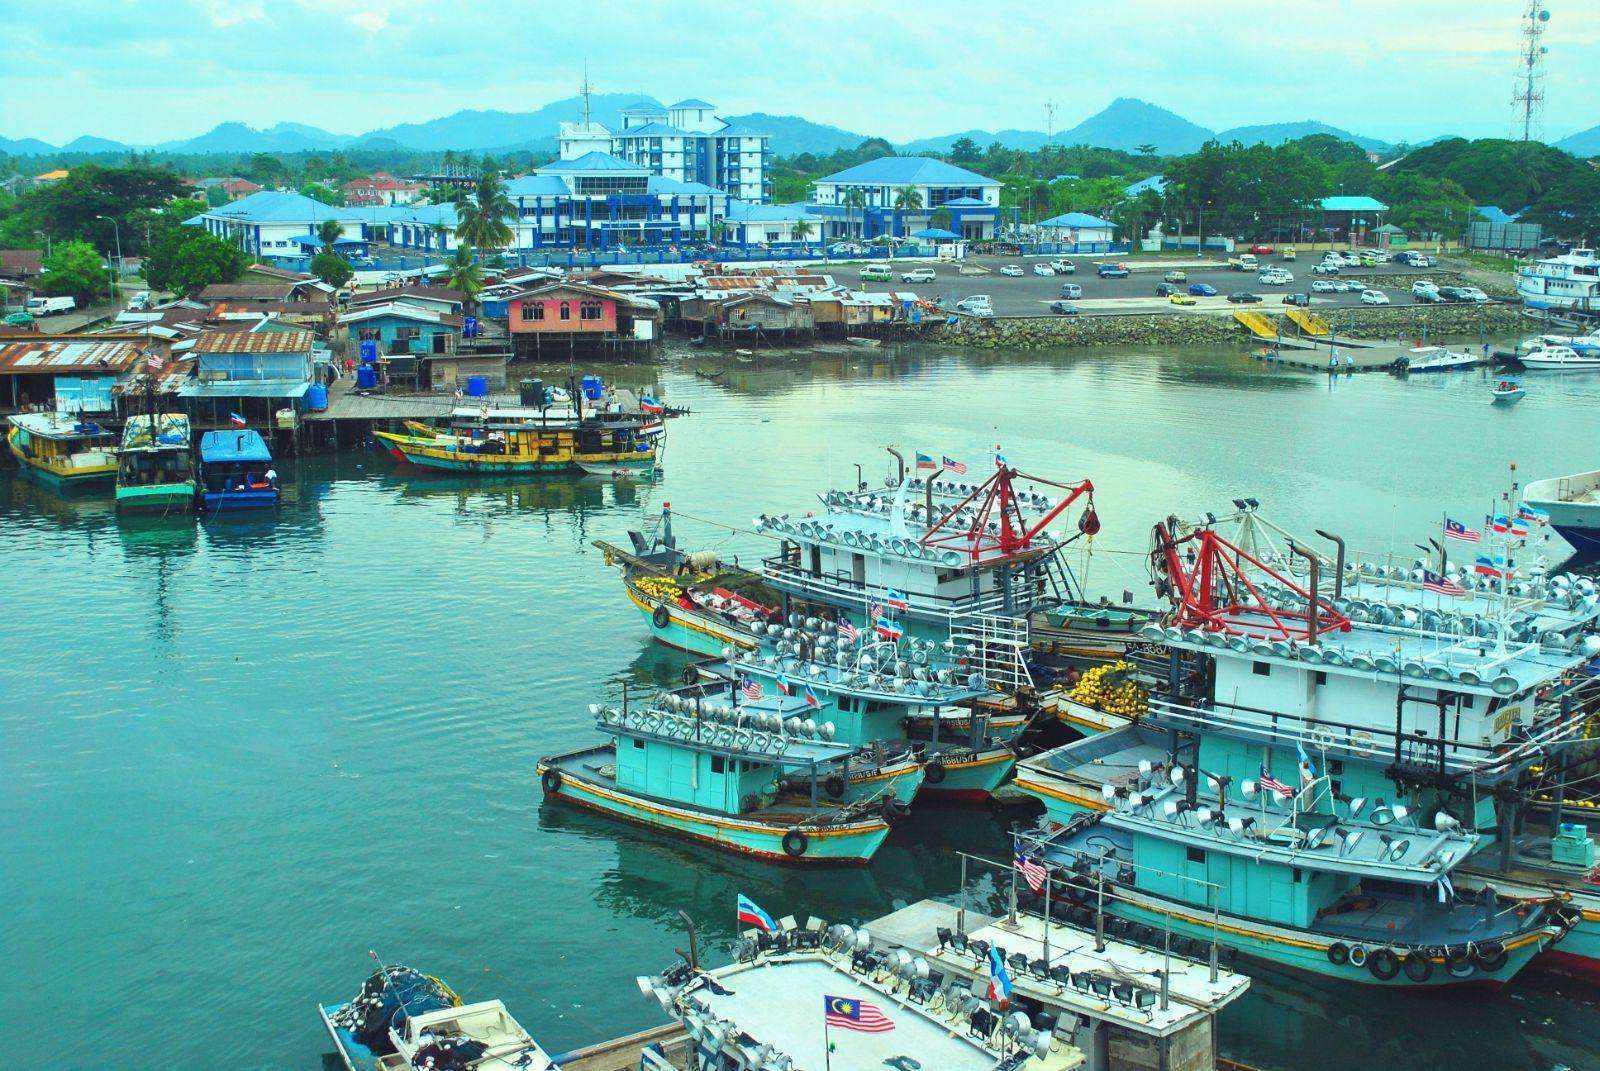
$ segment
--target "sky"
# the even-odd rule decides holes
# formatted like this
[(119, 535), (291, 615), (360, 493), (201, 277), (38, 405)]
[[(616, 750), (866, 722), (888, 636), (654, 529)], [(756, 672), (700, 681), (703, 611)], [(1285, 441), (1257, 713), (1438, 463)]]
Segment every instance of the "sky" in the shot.
[[(1522, 0), (1212, 0), (1208, 2), (936, 0), (900, 5), (843, 0), (582, 0), (0, 0), (7, 40), (0, 61), (0, 137), (38, 137), (57, 145), (85, 133), (140, 145), (193, 136), (227, 120), (262, 128), (284, 120), (351, 134), (468, 109), (530, 110), (575, 93), (585, 69), (596, 90), (710, 99), (722, 114), (791, 114), (898, 141), (968, 129), (1044, 129), (1046, 104), (1055, 103), (1055, 129), (1067, 129), (1122, 95), (1148, 100), (1209, 128), (1312, 119), (1385, 140), (1417, 140), (1446, 133), (1483, 137), (1511, 135)], [(1544, 134), (1551, 141), (1600, 123), (1600, 13), (1592, 0), (1550, 0)]]

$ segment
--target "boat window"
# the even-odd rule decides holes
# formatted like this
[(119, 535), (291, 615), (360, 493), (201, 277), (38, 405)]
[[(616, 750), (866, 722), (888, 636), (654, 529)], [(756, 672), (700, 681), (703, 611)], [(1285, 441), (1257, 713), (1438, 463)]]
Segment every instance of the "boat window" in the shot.
[(643, 740), (639, 738), (635, 738), (632, 742), (634, 749), (643, 749), (645, 745)]
[(712, 755), (710, 760), (711, 772), (720, 774), (725, 772), (726, 765), (724, 757), (716, 755)]
[(1326, 671), (1314, 671), (1313, 676), (1314, 684), (1318, 686), (1326, 685), (1327, 680), (1327, 675)]
[(1271, 672), (1271, 667), (1269, 663), (1255, 660), (1252, 664), (1252, 672), (1257, 675), (1268, 676)]
[(1206, 863), (1206, 854), (1204, 849), (1189, 846), (1186, 850), (1186, 857), (1188, 862), (1202, 864)]
[(855, 698), (847, 696), (840, 696), (836, 701), (838, 708), (841, 712), (853, 712), (855, 703)]
[(1297, 866), (1292, 869), (1292, 881), (1297, 884), (1303, 883), (1303, 870)]

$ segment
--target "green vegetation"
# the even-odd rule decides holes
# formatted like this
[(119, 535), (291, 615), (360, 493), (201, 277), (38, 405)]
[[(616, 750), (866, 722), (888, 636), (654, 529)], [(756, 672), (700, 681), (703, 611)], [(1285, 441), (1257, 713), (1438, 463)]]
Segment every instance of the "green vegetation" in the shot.
[(311, 259), (310, 272), (335, 288), (341, 287), (353, 277), (354, 271), (350, 263), (329, 248), (318, 253)]
[(81, 241), (58, 242), (42, 261), (45, 274), (43, 281), (45, 292), (54, 295), (72, 295), (81, 306), (110, 293), (110, 277), (108, 268), (99, 252), (89, 243)]
[(504, 219), (514, 214), (514, 207), (499, 175), (493, 171), (483, 171), (469, 199), (457, 206), (458, 220), (455, 234), (464, 242), (492, 253), (509, 245), (514, 240), (514, 232)]
[(238, 281), (251, 262), (250, 257), (236, 246), (197, 227), (175, 224), (167, 226), (144, 260), (144, 276), (153, 289), (180, 294), (192, 294), (209, 285)]
[(444, 285), (465, 295), (469, 305), (474, 305), (484, 286), (483, 270), (477, 262), (473, 248), (470, 244), (461, 244), (454, 250), (451, 257), (446, 263), (443, 277)]

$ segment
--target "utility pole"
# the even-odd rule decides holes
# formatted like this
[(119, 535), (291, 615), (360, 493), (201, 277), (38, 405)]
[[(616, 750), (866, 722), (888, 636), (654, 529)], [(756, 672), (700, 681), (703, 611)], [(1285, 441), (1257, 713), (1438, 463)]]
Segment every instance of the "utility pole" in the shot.
[(120, 307), (120, 281), (123, 263), (120, 242), (120, 228), (118, 222), (115, 218), (104, 215), (97, 215), (97, 219), (106, 220), (113, 224), (115, 237), (116, 257), (116, 264), (112, 274), (112, 286), (113, 296)]

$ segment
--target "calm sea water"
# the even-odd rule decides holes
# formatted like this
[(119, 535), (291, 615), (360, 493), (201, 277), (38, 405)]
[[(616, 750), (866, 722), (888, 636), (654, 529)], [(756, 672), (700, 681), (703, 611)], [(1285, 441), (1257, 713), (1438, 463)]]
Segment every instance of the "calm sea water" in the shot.
[[(0, 475), (0, 939), (9, 1006), (55, 1009), (26, 1032), (30, 1067), (317, 1068), (327, 1047), (313, 1003), (349, 997), (369, 970), (368, 950), (442, 974), (468, 999), (501, 998), (553, 1052), (658, 1022), (631, 980), (672, 960), (682, 908), (717, 946), (731, 933), (738, 890), (772, 910), (856, 921), (957, 885), (956, 848), (1002, 856), (1006, 833), (986, 812), (919, 813), (893, 837), (870, 870), (801, 873), (754, 864), (563, 808), (540, 807), (536, 759), (593, 739), (586, 704), (677, 679), (681, 658), (652, 644), (590, 540), (618, 540), (671, 500), (683, 541), (753, 558), (766, 544), (690, 518), (744, 525), (759, 511), (804, 511), (827, 484), (886, 472), (885, 443), (962, 458), (982, 473), (997, 442), (1024, 471), (1094, 480), (1104, 529), (1087, 573), (1092, 590), (1147, 592), (1140, 554), (1158, 517), (1223, 509), (1232, 497), (1252, 495), (1291, 530), (1333, 527), (1357, 546), (1409, 556), (1445, 512), (1476, 519), (1508, 480), (1595, 467), (1600, 377), (1529, 376), (1530, 397), (1510, 411), (1490, 406), (1482, 373), (1398, 381), (1384, 375), (1337, 379), (1271, 370), (1235, 353), (1198, 350), (1017, 356), (921, 349), (869, 356), (792, 356), (757, 365), (677, 356), (661, 368), (616, 373), (694, 411), (672, 427), (663, 479), (634, 489), (592, 479), (474, 482), (399, 471), (385, 454), (356, 453), (281, 464), (289, 500), (273, 519), (118, 525), (106, 496), (63, 499), (8, 471)], [(1600, 1023), (1589, 994), (1527, 975), (1503, 995), (1383, 993), (1268, 974), (1220, 1022), (1227, 1053), (1281, 1070), (1443, 1065), (1458, 1069), (1593, 1068)]]

